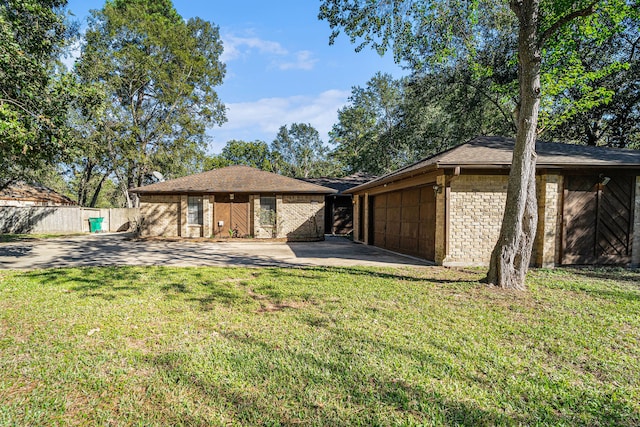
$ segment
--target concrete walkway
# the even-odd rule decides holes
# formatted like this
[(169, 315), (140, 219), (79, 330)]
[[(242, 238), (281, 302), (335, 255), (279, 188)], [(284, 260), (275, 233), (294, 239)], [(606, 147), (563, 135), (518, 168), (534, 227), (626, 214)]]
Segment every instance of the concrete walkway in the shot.
[(392, 253), (373, 247), (354, 243), (341, 237), (329, 237), (323, 242), (288, 243), (252, 241), (240, 242), (194, 242), (186, 240), (172, 241), (134, 240), (125, 233), (78, 236), (61, 238), (0, 243), (0, 269), (25, 269), (92, 266), (137, 265), (198, 266), (246, 266), (255, 267), (278, 266), (290, 267), (297, 266), (427, 266), (428, 262)]

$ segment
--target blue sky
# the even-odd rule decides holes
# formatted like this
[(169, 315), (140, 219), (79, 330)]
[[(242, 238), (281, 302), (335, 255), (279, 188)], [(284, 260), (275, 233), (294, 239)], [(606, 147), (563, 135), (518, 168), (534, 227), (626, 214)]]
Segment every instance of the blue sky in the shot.
[[(247, 0), (224, 1), (218, 0), (174, 0), (174, 6), (184, 18), (198, 16), (219, 26), (225, 49), (222, 59), (226, 63), (227, 73), (223, 84), (218, 87), (218, 94), (227, 107), (228, 122), (221, 127), (209, 129), (208, 133), (212, 138), (210, 152), (218, 153), (229, 139), (238, 139), (250, 141), (259, 139), (271, 144), (280, 126), (296, 122), (311, 123), (320, 133), (324, 141), (328, 140), (327, 132), (337, 120), (337, 110), (345, 105), (353, 86), (363, 86), (378, 71), (388, 72), (396, 77), (406, 74), (394, 61), (390, 53), (383, 57), (368, 48), (357, 54), (346, 36), (341, 35), (331, 47), (328, 43), (330, 32), (328, 23), (317, 19), (320, 2), (312, 0), (261, 1)], [(90, 9), (100, 9), (105, 0), (69, 0), (68, 8), (84, 26)]]

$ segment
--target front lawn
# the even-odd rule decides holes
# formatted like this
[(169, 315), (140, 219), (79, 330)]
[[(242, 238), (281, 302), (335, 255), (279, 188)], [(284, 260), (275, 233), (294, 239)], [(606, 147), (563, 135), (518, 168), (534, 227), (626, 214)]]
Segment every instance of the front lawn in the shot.
[(635, 426), (640, 424), (640, 273), (621, 270), (538, 270), (529, 274), (529, 292), (504, 292), (480, 285), (481, 270), (335, 268), (275, 269), (131, 267), (38, 270), (30, 272), (0, 271), (0, 425), (334, 425), (608, 425)]

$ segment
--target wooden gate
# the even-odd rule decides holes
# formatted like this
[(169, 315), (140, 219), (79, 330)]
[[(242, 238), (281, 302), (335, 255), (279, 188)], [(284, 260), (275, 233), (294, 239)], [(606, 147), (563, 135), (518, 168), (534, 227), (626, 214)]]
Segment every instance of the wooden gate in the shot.
[[(250, 211), (249, 196), (235, 194), (232, 201), (229, 194), (223, 195), (215, 195), (214, 214), (214, 221), (213, 226), (215, 237), (230, 237), (229, 230), (237, 229), (237, 237), (247, 237), (250, 233), (250, 218), (249, 220)], [(220, 221), (224, 222), (222, 226), (218, 225)]]
[(372, 244), (390, 250), (430, 260), (435, 260), (435, 200), (433, 187), (430, 185), (422, 187), (396, 191), (374, 196), (372, 206), (373, 204), (373, 239)]
[(578, 175), (565, 177), (565, 185), (563, 209), (563, 243), (562, 264), (627, 264), (631, 260), (634, 188), (634, 178), (630, 176), (593, 176)]

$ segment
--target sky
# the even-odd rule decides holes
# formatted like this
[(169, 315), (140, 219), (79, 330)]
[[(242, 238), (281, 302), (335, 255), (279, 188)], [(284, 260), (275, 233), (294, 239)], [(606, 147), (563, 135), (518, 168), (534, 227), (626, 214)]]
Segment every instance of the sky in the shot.
[[(319, 131), (323, 141), (328, 142), (328, 133), (337, 121), (337, 110), (346, 105), (353, 86), (364, 86), (377, 71), (387, 72), (397, 78), (408, 73), (394, 63), (391, 53), (382, 57), (368, 47), (357, 53), (346, 35), (339, 36), (334, 45), (329, 45), (330, 28), (328, 22), (317, 20), (320, 0), (277, 0), (273, 1), (239, 0), (174, 0), (174, 7), (184, 19), (197, 16), (219, 26), (224, 48), (222, 60), (226, 65), (226, 76), (222, 85), (217, 88), (218, 95), (227, 108), (227, 121), (223, 126), (208, 129), (207, 133), (211, 138), (209, 153), (219, 153), (227, 141), (234, 139), (247, 141), (260, 140), (271, 143), (280, 127), (294, 123), (310, 123)], [(68, 8), (85, 29), (90, 9), (101, 9), (105, 0), (69, 0)]]

